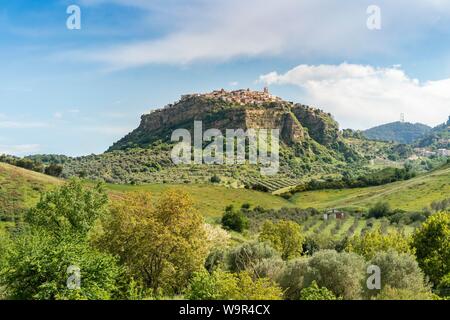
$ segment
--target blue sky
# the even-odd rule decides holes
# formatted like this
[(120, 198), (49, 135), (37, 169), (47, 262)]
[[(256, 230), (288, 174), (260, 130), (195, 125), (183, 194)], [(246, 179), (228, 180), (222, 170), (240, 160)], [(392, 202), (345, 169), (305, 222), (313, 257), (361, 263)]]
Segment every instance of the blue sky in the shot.
[[(148, 0), (12, 1), (0, 0), (0, 152), (22, 155), (34, 153), (55, 153), (75, 156), (102, 152), (115, 141), (138, 125), (142, 113), (175, 101), (184, 93), (205, 92), (220, 88), (230, 89), (247, 88), (259, 89), (268, 84), (272, 93), (288, 100), (310, 104), (331, 112), (343, 127), (362, 129), (385, 122), (397, 121), (403, 112), (407, 121), (436, 125), (444, 121), (450, 112), (450, 1), (436, 0), (386, 1), (277, 0), (260, 1), (256, 0)], [(81, 8), (81, 30), (70, 30), (66, 28), (67, 8), (72, 3)], [(367, 7), (376, 4), (381, 10), (381, 30), (368, 30), (366, 23), (368, 18)]]

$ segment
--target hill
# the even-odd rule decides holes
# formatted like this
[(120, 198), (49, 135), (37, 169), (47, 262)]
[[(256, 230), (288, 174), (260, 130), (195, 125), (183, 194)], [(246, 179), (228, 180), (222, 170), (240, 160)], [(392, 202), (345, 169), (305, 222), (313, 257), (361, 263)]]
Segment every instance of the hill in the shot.
[(290, 200), (295, 205), (302, 208), (314, 207), (318, 209), (333, 208), (341, 208), (366, 209), (375, 203), (381, 201), (386, 201), (390, 203), (393, 208), (397, 208), (409, 211), (418, 211), (429, 205), (434, 201), (439, 201), (448, 198), (450, 194), (450, 168), (448, 165), (443, 168), (419, 176), (406, 181), (401, 181), (381, 186), (362, 188), (334, 190), (325, 190), (305, 192), (295, 194)]
[(428, 133), (414, 142), (414, 146), (422, 148), (426, 147), (430, 147), (433, 149), (438, 149), (442, 148), (446, 149), (450, 149), (450, 115), (448, 121), (434, 128)]
[(64, 159), (64, 177), (77, 176), (93, 179), (100, 179), (110, 183), (124, 184), (161, 183), (205, 183), (218, 176), (223, 184), (252, 187), (260, 185), (261, 176), (258, 165), (228, 165), (173, 165), (170, 154), (174, 144), (171, 140), (171, 134), (176, 129), (188, 129), (192, 137), (194, 121), (202, 121), (203, 131), (213, 128), (218, 129), (224, 136), (227, 129), (280, 129), (280, 167), (277, 175), (263, 181), (269, 191), (294, 186), (307, 177), (335, 174), (341, 175), (348, 171), (364, 174), (365, 166), (374, 155), (368, 155), (344, 138), (338, 124), (329, 113), (302, 104), (285, 101), (272, 95), (266, 90), (262, 92), (246, 90), (227, 91), (220, 90), (209, 93), (184, 95), (177, 102), (143, 115), (139, 126), (114, 144), (104, 154), (68, 159)]
[(414, 123), (402, 122), (398, 121), (398, 122), (389, 123), (374, 127), (370, 129), (363, 131), (364, 136), (369, 139), (383, 141), (391, 141), (399, 143), (408, 144), (413, 142), (423, 136), (427, 133), (431, 131), (431, 127), (420, 123)]
[(3, 163), (0, 163), (0, 220), (10, 220), (15, 218), (15, 215), (24, 209), (33, 206), (38, 200), (41, 192), (48, 190), (53, 186), (61, 183), (61, 180), (42, 174)]

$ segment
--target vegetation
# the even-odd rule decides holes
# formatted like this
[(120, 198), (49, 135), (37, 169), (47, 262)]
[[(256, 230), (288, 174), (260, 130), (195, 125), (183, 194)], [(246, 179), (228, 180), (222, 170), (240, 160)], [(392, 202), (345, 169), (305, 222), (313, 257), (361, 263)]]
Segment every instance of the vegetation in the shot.
[(263, 226), (259, 237), (259, 241), (263, 242), (267, 241), (277, 250), (280, 252), (283, 260), (288, 260), (299, 256), (302, 254), (304, 237), (300, 227), (297, 223), (285, 220), (281, 220), (275, 223), (270, 221), (266, 221)]

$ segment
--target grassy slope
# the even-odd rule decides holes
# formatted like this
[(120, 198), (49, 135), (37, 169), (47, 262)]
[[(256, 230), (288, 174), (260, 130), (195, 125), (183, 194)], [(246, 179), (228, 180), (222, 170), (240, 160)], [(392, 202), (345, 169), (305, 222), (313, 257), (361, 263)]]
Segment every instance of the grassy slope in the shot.
[(314, 207), (319, 209), (337, 207), (365, 208), (379, 201), (388, 201), (393, 208), (398, 208), (406, 210), (419, 210), (436, 200), (441, 200), (450, 197), (450, 167), (446, 167), (412, 179), (407, 181), (396, 182), (388, 185), (365, 188), (348, 189), (340, 190), (323, 190), (298, 193), (291, 198), (292, 203), (302, 208)]
[(139, 186), (119, 185), (107, 185), (108, 189), (114, 192), (141, 191), (150, 191), (156, 198), (164, 191), (173, 188), (180, 189), (190, 194), (201, 213), (208, 217), (214, 218), (222, 215), (226, 206), (232, 204), (239, 208), (244, 203), (249, 203), (253, 206), (261, 206), (265, 208), (272, 208), (277, 209), (283, 207), (294, 207), (294, 205), (283, 198), (266, 193), (244, 189), (234, 189), (211, 185), (175, 185), (159, 184), (157, 185), (143, 185)]
[(5, 212), (9, 212), (33, 206), (39, 200), (40, 192), (47, 190), (53, 186), (61, 183), (61, 180), (42, 174), (20, 168), (6, 164), (0, 162), (0, 213)]

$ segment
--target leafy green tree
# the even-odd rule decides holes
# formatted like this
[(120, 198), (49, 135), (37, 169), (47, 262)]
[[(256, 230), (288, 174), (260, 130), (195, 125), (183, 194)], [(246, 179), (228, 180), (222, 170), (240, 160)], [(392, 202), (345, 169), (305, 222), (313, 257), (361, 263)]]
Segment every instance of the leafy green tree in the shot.
[[(39, 229), (35, 229), (15, 239), (15, 246), (8, 258), (8, 266), (2, 274), (1, 282), (7, 289), (7, 297), (14, 299), (35, 299), (42, 300), (65, 299), (111, 299), (119, 295), (120, 279), (124, 272), (118, 265), (116, 259), (110, 255), (102, 253), (88, 246), (85, 241), (69, 238), (57, 239), (51, 234)], [(71, 274), (67, 272), (70, 265), (80, 269), (80, 287), (68, 288), (67, 282)]]
[(400, 253), (407, 253), (414, 254), (414, 249), (410, 246), (411, 239), (397, 231), (390, 231), (386, 234), (383, 234), (379, 228), (368, 231), (363, 234), (352, 237), (348, 242), (345, 249), (349, 252), (354, 252), (368, 259), (373, 258), (377, 252), (385, 251), (392, 249)]
[(304, 237), (298, 224), (292, 221), (285, 220), (281, 220), (275, 223), (270, 221), (266, 221), (259, 236), (259, 241), (263, 242), (267, 241), (277, 250), (280, 252), (283, 260), (288, 260), (300, 256), (303, 251), (303, 247)]
[(337, 296), (341, 296), (345, 299), (359, 299), (362, 295), (362, 285), (365, 278), (365, 260), (360, 256), (354, 253), (343, 252), (339, 253), (333, 250), (324, 250), (318, 252), (311, 257), (308, 263), (308, 271), (305, 276), (306, 283), (310, 284), (314, 279), (320, 287), (325, 287), (332, 291)]
[[(118, 266), (115, 258), (108, 254), (101, 253), (90, 246), (88, 240), (88, 234), (94, 225), (96, 219), (106, 211), (107, 197), (98, 185), (95, 189), (83, 187), (79, 181), (74, 180), (58, 188), (43, 195), (36, 207), (30, 210), (27, 215), (28, 223), (19, 234), (14, 237), (14, 245), (7, 253), (6, 266), (1, 273), (0, 281), (7, 289), (8, 297), (16, 299), (110, 299), (116, 297), (119, 293), (119, 279), (123, 270)], [(77, 288), (69, 288), (66, 283), (69, 277), (68, 270), (71, 266), (79, 268), (81, 279), (81, 286)]]
[(206, 257), (208, 246), (202, 216), (194, 209), (192, 201), (186, 193), (179, 190), (171, 190), (164, 193), (155, 204), (149, 193), (127, 193), (122, 200), (115, 202), (111, 209), (111, 214), (103, 223), (104, 233), (98, 236), (96, 242), (98, 246), (119, 257), (122, 263), (126, 265), (131, 275), (141, 280), (146, 287), (152, 289), (155, 293), (162, 290), (165, 294), (175, 294), (180, 292), (187, 284), (193, 272), (202, 269)]
[[(374, 265), (379, 267), (381, 272), (381, 290), (386, 286), (392, 289), (408, 290), (412, 292), (416, 292), (417, 294), (424, 293), (430, 293), (430, 286), (426, 283), (424, 273), (419, 267), (417, 262), (414, 256), (408, 253), (399, 253), (391, 249), (386, 252), (379, 252), (370, 260), (369, 264)], [(380, 292), (377, 290), (366, 290), (369, 297), (374, 296)]]
[(416, 251), (416, 256), (420, 267), (430, 279), (436, 287), (439, 284), (444, 276), (450, 273), (450, 213), (442, 212), (431, 216), (417, 229), (413, 235), (413, 240), (412, 244)]
[(54, 190), (43, 194), (38, 204), (27, 213), (26, 217), (26, 221), (36, 227), (42, 227), (57, 236), (65, 234), (71, 234), (86, 235), (89, 230), (91, 230), (97, 219), (104, 215), (108, 209), (108, 198), (101, 184), (96, 185), (93, 189), (84, 187), (80, 180), (75, 179)]
[(282, 297), (282, 290), (274, 282), (267, 278), (261, 278), (253, 279), (249, 273), (244, 271), (238, 274), (225, 272), (220, 270), (217, 270), (211, 274), (205, 271), (195, 273), (185, 294), (186, 298), (193, 300), (280, 300)]
[(309, 287), (302, 289), (300, 296), (300, 300), (338, 300), (338, 299), (334, 294), (333, 292), (324, 287), (319, 287), (316, 281), (313, 281), (311, 285)]
[(222, 225), (225, 229), (241, 232), (248, 228), (248, 218), (244, 215), (245, 214), (241, 211), (234, 210), (232, 206), (228, 206), (223, 216), (221, 221)]

